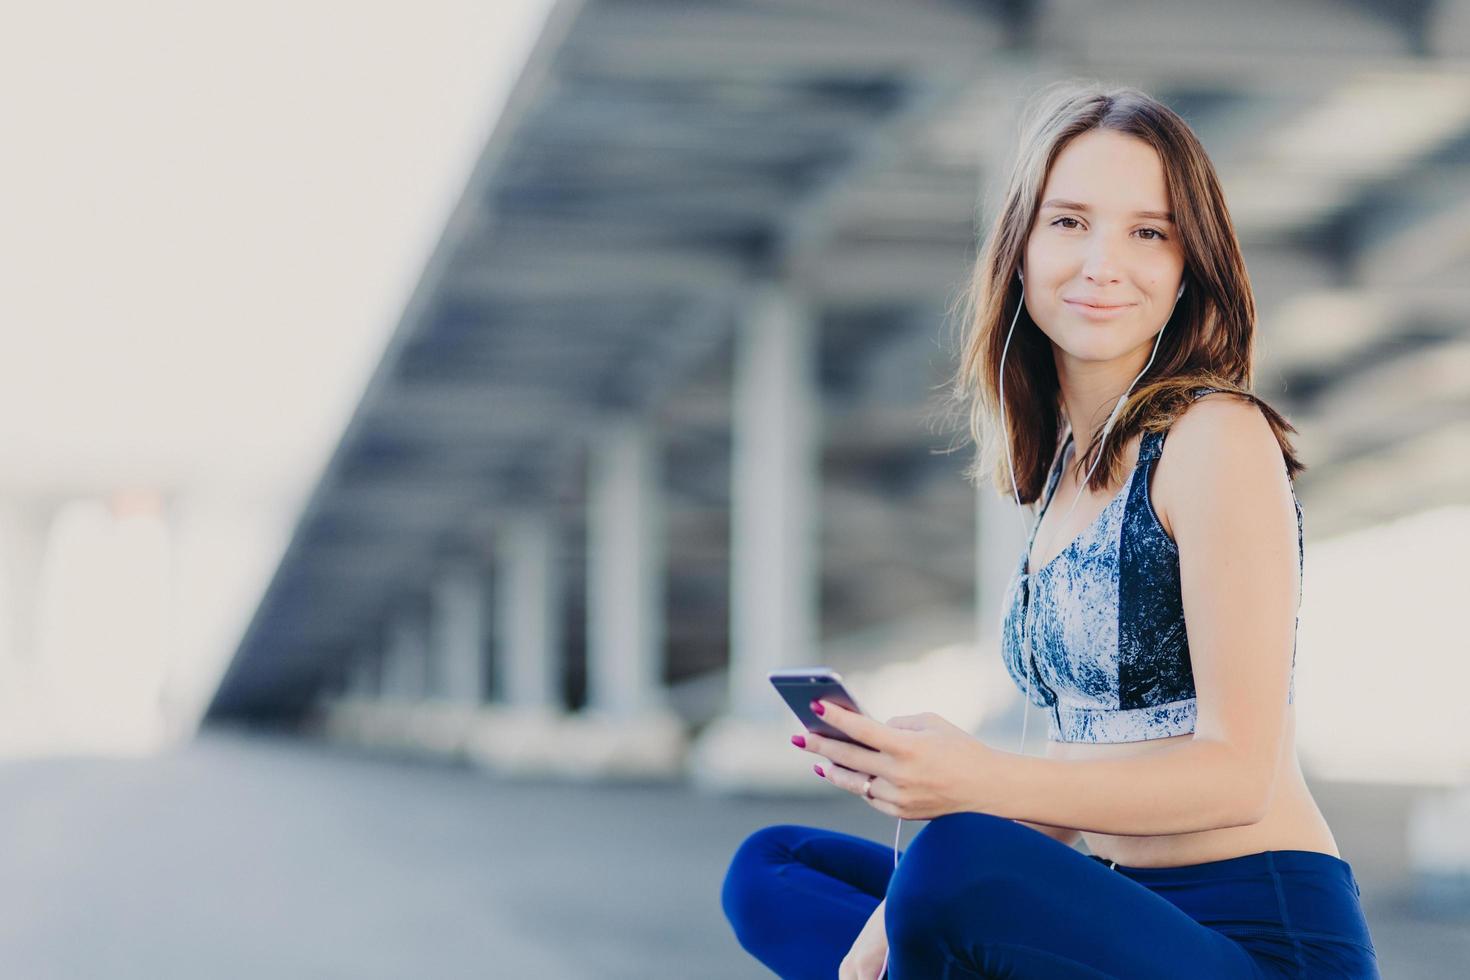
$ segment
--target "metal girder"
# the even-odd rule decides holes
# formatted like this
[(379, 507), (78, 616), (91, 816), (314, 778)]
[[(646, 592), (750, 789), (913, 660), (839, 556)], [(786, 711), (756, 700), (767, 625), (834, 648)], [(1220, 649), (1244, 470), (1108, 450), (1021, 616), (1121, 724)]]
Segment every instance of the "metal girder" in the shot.
[[(594, 419), (601, 408), (568, 386), (498, 385), (457, 382), (441, 384), (422, 383), (386, 390), (368, 412), (379, 432), (411, 436), (417, 432), (451, 432), (461, 440), (479, 444), (499, 439), (526, 441), (535, 430), (562, 430)], [(589, 366), (574, 361), (559, 363), (568, 378), (585, 377)]]
[(676, 4), (615, 3), (591, 6), (562, 51), (565, 63), (579, 70), (623, 78), (688, 79), (803, 77), (921, 71), (936, 64), (971, 65), (978, 53), (1000, 46), (1007, 34), (1001, 19), (978, 9), (973, 17), (951, 17), (941, 25), (919, 16), (910, 21), (897, 14), (886, 30), (875, 30), (871, 23), (793, 8), (783, 16), (770, 5), (754, 8), (728, 3), (687, 2)]
[(651, 293), (690, 295), (727, 286), (739, 280), (742, 270), (735, 255), (690, 247), (609, 248), (596, 242), (586, 243), (574, 235), (556, 233), (539, 236), (521, 234), (504, 241), (470, 243), (456, 259), (454, 272), (445, 285), (446, 294), (460, 301), (533, 299), (541, 296), (574, 297), (634, 297)]

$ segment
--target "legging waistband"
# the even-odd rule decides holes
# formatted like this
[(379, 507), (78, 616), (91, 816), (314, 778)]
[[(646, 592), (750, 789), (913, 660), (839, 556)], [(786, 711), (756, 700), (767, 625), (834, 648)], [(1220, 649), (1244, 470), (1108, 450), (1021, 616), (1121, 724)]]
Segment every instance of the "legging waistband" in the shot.
[(1298, 872), (1325, 875), (1350, 884), (1356, 889), (1356, 882), (1349, 863), (1340, 857), (1317, 851), (1287, 849), (1283, 850), (1269, 850), (1196, 864), (1165, 867), (1143, 867), (1118, 864), (1098, 855), (1090, 855), (1093, 859), (1142, 883), (1164, 883), (1201, 882), (1222, 879)]

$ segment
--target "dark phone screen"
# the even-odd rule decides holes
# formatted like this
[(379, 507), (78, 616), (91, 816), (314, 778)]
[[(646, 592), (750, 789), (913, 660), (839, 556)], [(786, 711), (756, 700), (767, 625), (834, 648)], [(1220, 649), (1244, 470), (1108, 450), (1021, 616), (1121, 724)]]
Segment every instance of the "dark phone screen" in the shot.
[(804, 677), (771, 679), (777, 690), (808, 730), (818, 734), (871, 748), (833, 727), (810, 710), (810, 702), (818, 699), (830, 701), (858, 713), (863, 713), (854, 700), (840, 682), (820, 674), (814, 674)]

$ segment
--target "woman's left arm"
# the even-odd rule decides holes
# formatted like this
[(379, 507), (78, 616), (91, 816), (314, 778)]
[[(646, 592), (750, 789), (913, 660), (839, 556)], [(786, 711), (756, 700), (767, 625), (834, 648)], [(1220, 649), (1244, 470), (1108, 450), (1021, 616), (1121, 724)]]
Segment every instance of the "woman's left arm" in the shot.
[(1174, 487), (1168, 517), (1179, 552), (1182, 599), (1197, 702), (1195, 737), (1161, 752), (1106, 760), (1043, 759), (1000, 752), (996, 786), (976, 787), (977, 810), (1102, 833), (1133, 835), (1177, 834), (1254, 823), (1265, 814), (1285, 733), (1299, 588), (1296, 511), (1279, 444), (1260, 410), (1249, 402), (1222, 394), (1203, 397), (1174, 423), (1168, 444)]

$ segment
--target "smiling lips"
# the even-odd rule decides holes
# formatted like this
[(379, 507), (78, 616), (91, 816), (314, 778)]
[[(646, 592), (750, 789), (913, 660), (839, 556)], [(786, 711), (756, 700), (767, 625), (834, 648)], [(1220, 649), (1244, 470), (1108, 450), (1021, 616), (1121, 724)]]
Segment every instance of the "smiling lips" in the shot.
[(1133, 304), (1108, 304), (1096, 301), (1081, 299), (1066, 298), (1066, 302), (1082, 305), (1087, 305), (1096, 308), (1103, 308), (1105, 309), (1131, 305)]
[(1083, 301), (1065, 299), (1066, 304), (1084, 316), (1094, 319), (1106, 319), (1116, 317), (1126, 310), (1131, 308), (1133, 304), (1124, 304), (1108, 306), (1096, 306)]

